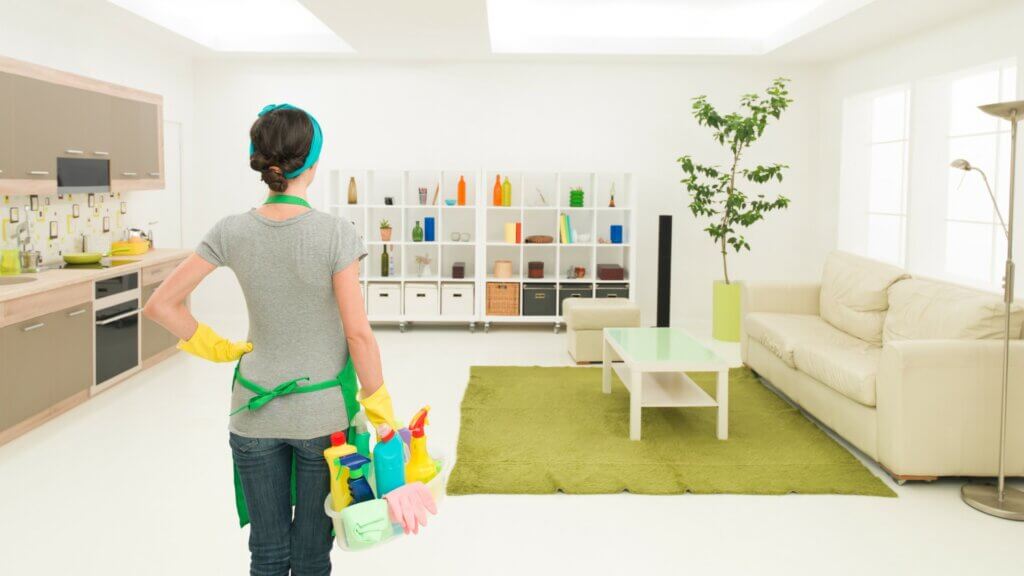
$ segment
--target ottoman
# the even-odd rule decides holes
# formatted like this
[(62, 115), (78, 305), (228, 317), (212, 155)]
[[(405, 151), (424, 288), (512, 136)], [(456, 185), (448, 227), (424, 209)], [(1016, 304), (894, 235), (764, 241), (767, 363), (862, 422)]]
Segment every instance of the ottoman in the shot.
[(564, 301), (563, 314), (567, 330), (568, 352), (576, 363), (602, 362), (603, 329), (610, 327), (640, 327), (640, 307), (630, 300), (614, 298), (571, 298)]

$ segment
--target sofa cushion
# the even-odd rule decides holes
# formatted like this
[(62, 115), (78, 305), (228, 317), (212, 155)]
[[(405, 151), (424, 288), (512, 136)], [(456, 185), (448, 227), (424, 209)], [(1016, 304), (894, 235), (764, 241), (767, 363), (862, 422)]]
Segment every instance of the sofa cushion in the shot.
[[(885, 319), (883, 337), (884, 341), (923, 339), (998, 339), (1003, 337), (1005, 326), (1005, 304), (999, 295), (939, 281), (915, 278), (902, 280), (889, 287), (889, 310)], [(1024, 322), (1024, 308), (1015, 303), (1011, 309), (1011, 338), (1018, 339)]]
[(846, 346), (820, 341), (808, 341), (800, 344), (793, 353), (796, 367), (818, 381), (850, 399), (866, 406), (873, 407), (876, 403), (876, 380), (882, 348), (864, 343), (860, 346)]
[(792, 368), (797, 368), (794, 359), (794, 351), (802, 342), (826, 342), (841, 347), (868, 347), (866, 343), (835, 328), (824, 321), (818, 315), (774, 313), (750, 313), (744, 317), (744, 330), (748, 338), (761, 344)]
[(833, 252), (827, 257), (823, 272), (820, 296), (820, 312), (823, 319), (840, 330), (873, 344), (881, 344), (885, 313), (888, 307), (888, 289), (893, 283), (909, 276), (901, 269), (891, 265), (843, 252)]
[(639, 306), (634, 302), (626, 299), (612, 298), (569, 298), (563, 303), (563, 312), (567, 328), (578, 330), (600, 330), (607, 327), (639, 327), (641, 318)]

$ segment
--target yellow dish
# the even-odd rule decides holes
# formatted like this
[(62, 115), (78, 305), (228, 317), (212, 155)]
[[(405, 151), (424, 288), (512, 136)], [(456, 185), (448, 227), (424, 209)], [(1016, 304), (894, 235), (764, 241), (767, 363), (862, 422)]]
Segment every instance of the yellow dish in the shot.
[(69, 264), (93, 264), (97, 263), (102, 259), (103, 255), (97, 252), (87, 252), (83, 253), (68, 253), (63, 255), (64, 261)]
[(119, 241), (111, 243), (111, 253), (117, 255), (140, 255), (146, 253), (149, 249), (150, 246), (148, 240), (135, 239), (130, 241)]

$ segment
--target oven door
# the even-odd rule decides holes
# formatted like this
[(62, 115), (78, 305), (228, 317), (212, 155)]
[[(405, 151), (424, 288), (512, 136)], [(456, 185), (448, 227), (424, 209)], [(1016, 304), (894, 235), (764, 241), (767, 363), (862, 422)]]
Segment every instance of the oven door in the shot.
[(139, 303), (136, 298), (125, 302), (104, 308), (96, 312), (96, 336), (95, 340), (96, 352), (96, 384), (100, 385), (112, 378), (138, 366), (139, 362)]

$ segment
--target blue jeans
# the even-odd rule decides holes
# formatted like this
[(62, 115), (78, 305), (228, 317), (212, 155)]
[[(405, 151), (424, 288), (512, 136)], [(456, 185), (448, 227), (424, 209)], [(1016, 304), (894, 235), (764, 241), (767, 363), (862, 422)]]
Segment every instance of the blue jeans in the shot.
[[(242, 437), (231, 433), (229, 442), (242, 484), (251, 521), (249, 541), (252, 576), (286, 576), (290, 573), (295, 576), (329, 576), (331, 570), (330, 553), (333, 541), (331, 519), (324, 513), (324, 502), (329, 492), (329, 471), (322, 452), (331, 444), (328, 436), (307, 440), (274, 439)], [(296, 462), (296, 504), (293, 513), (290, 497), (290, 483), (293, 455)]]

